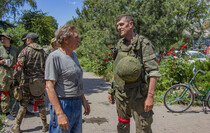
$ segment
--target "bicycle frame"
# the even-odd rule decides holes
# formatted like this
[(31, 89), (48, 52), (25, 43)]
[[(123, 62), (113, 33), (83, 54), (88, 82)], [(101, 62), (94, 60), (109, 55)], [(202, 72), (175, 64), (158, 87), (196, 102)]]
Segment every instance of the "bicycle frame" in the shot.
[(195, 99), (197, 100), (206, 101), (208, 100), (205, 99), (207, 95), (210, 91), (210, 88), (205, 92), (200, 91), (196, 85), (194, 81), (194, 80), (196, 76), (199, 72), (206, 73), (201, 70), (198, 70), (194, 75), (193, 77), (190, 81), (187, 86), (188, 88), (185, 92), (189, 89), (191, 89), (192, 87), (193, 91), (199, 96)]
[(199, 89), (196, 85), (195, 78), (199, 72), (206, 74), (205, 73), (205, 72), (201, 70), (199, 70), (195, 72), (195, 67), (197, 66), (194, 66), (193, 71), (193, 76), (190, 80), (188, 84), (176, 84), (167, 89), (167, 90), (164, 95), (164, 106), (170, 111), (178, 113), (185, 111), (193, 104), (194, 100), (202, 102), (203, 108), (204, 113), (207, 113), (206, 105), (207, 106), (210, 108), (210, 88), (208, 88), (208, 90), (204, 92), (205, 91), (199, 90)]

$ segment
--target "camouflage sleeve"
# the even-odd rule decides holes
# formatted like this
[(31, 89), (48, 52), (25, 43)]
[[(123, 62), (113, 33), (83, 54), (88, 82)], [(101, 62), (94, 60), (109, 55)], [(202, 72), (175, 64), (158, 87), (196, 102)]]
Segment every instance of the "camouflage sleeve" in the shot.
[(144, 39), (142, 47), (142, 51), (143, 61), (145, 69), (145, 70), (148, 74), (149, 77), (154, 76), (156, 77), (160, 77), (161, 76), (159, 71), (158, 64), (156, 61), (156, 54), (155, 56), (154, 46), (152, 44), (148, 39)]
[(18, 79), (20, 76), (22, 72), (24, 67), (25, 57), (25, 50), (22, 50), (18, 57), (17, 61), (17, 65), (16, 63), (13, 75), (15, 79)]
[(115, 93), (115, 81), (113, 80), (111, 84), (111, 88), (108, 89), (108, 93), (112, 95), (113, 97)]
[(13, 46), (12, 47), (11, 52), (12, 52), (9, 56), (10, 60), (10, 64), (7, 66), (11, 68), (12, 67), (14, 67), (12, 66), (16, 64), (18, 51), (17, 47)]

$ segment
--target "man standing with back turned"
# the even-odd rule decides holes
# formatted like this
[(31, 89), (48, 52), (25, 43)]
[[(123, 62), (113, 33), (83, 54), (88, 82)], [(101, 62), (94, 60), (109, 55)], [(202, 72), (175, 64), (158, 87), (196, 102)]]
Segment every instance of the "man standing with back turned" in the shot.
[(39, 114), (43, 125), (42, 131), (44, 132), (48, 131), (48, 126), (47, 122), (45, 106), (44, 101), (44, 96), (45, 82), (44, 78), (45, 60), (46, 58), (45, 53), (43, 49), (40, 45), (37, 44), (38, 40), (38, 35), (34, 33), (28, 33), (26, 37), (26, 42), (27, 46), (23, 49), (19, 55), (17, 65), (13, 66), (15, 67), (14, 76), (16, 79), (21, 75), (20, 87), (22, 90), (22, 98), (20, 101), (20, 108), (16, 117), (16, 124), (12, 127), (11, 131), (14, 132), (20, 132), (20, 127), (23, 119), (26, 113), (26, 112), (30, 98), (31, 97), (33, 97), (35, 101), (34, 108), (35, 113), (38, 105), (39, 110)]
[(118, 133), (130, 133), (130, 118), (133, 117), (135, 121), (136, 125), (136, 133), (152, 133), (151, 126), (153, 121), (152, 116), (154, 114), (152, 110), (153, 106), (153, 100), (154, 92), (156, 87), (157, 79), (160, 75), (158, 68), (158, 65), (155, 59), (154, 47), (150, 41), (146, 37), (135, 34), (133, 30), (134, 26), (134, 20), (132, 16), (125, 14), (121, 14), (116, 20), (117, 25), (117, 29), (122, 37), (119, 41), (116, 48), (114, 66), (113, 70), (114, 74), (114, 81), (112, 84), (112, 88), (109, 89), (108, 99), (111, 104), (115, 104), (114, 103), (116, 99), (116, 105), (118, 116), (118, 125), (117, 127)]

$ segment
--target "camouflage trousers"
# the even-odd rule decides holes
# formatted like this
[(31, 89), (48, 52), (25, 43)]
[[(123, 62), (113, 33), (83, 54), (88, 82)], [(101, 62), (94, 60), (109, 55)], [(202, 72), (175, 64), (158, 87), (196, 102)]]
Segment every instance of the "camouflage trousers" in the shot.
[(47, 124), (46, 111), (44, 101), (44, 93), (40, 96), (32, 96), (29, 89), (29, 81), (25, 80), (22, 80), (21, 83), (20, 87), (21, 87), (23, 94), (22, 100), (19, 103), (19, 109), (18, 113), (16, 117), (16, 123), (19, 127), (20, 126), (24, 117), (26, 113), (29, 101), (31, 97), (33, 97), (35, 101), (35, 104), (37, 101), (37, 105), (39, 109), (39, 114), (43, 125), (46, 126)]
[(7, 77), (4, 77), (5, 80), (3, 80), (5, 81), (1, 83), (1, 88), (2, 86), (1, 91), (1, 108), (3, 113), (7, 113), (10, 112), (10, 104), (11, 98), (9, 92), (11, 88), (12, 90), (12, 86), (13, 80), (12, 80), (9, 78), (5, 79)]
[[(154, 113), (152, 112), (154, 111), (144, 112), (144, 104), (145, 98), (141, 96), (139, 97), (137, 90), (134, 90), (138, 88), (133, 88), (133, 89), (129, 96), (123, 97), (116, 96), (116, 106), (118, 117), (118, 125), (117, 127), (118, 133), (130, 133), (130, 118), (133, 117), (136, 124), (136, 133), (152, 133), (151, 125), (153, 121), (153, 119), (152, 117)], [(116, 93), (119, 93), (119, 91), (116, 91)]]

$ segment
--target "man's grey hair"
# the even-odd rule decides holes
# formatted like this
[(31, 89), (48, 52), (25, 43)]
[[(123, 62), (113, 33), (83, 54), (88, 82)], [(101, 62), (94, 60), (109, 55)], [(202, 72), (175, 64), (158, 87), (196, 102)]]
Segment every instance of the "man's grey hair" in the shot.
[(64, 38), (70, 38), (73, 34), (73, 32), (76, 28), (74, 25), (66, 24), (64, 25), (58, 29), (55, 33), (55, 36), (58, 43), (62, 45), (62, 44), (64, 40)]
[(127, 21), (128, 22), (132, 21), (134, 24), (134, 19), (132, 15), (126, 14), (121, 14), (121, 15), (117, 17), (116, 22), (120, 21), (121, 19), (125, 17)]

